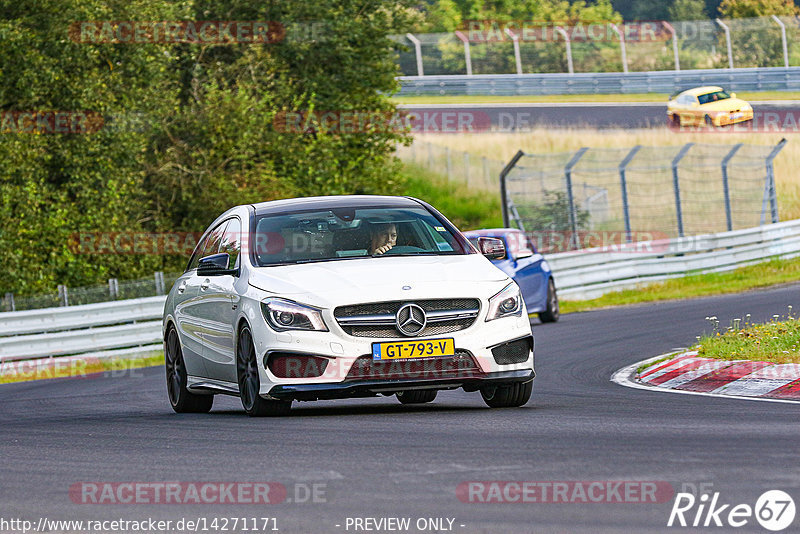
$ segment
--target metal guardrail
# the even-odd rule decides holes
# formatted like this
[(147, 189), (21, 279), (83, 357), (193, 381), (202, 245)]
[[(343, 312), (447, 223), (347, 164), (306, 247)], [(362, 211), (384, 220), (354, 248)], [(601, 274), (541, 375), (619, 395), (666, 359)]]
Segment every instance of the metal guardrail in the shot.
[(564, 94), (672, 93), (695, 86), (720, 85), (731, 91), (760, 91), (764, 90), (793, 91), (800, 90), (800, 67), (767, 67), (755, 68), (682, 70), (618, 73), (549, 73), (527, 74), (406, 76), (397, 77), (401, 84), (400, 96), (425, 95), (541, 95)]
[(143, 321), (150, 321), (162, 317), (166, 296), (157, 296), (121, 301), (116, 301), (76, 306), (20, 311), (0, 314), (0, 346), (2, 346), (2, 336), (12, 336), (30, 334), (36, 334)]
[(613, 253), (601, 248), (553, 254), (546, 256), (554, 274), (560, 296), (568, 299), (592, 299), (612, 291), (637, 287), (644, 284), (695, 273), (720, 272), (763, 261), (772, 258), (788, 258), (800, 256), (800, 220), (796, 220), (736, 231), (674, 239), (632, 243), (623, 246), (615, 245)]
[[(594, 298), (610, 291), (636, 287), (642, 284), (682, 276), (696, 272), (714, 272), (728, 270), (776, 257), (785, 258), (800, 256), (800, 220), (729, 232), (671, 239), (615, 245), (611, 250), (599, 248), (553, 254), (547, 256), (562, 298), (583, 299)], [(161, 349), (161, 317), (165, 297), (152, 297), (118, 302), (0, 314), (0, 358), (2, 362), (43, 359), (135, 357)], [(110, 321), (116, 322), (127, 314), (128, 320), (143, 321), (106, 327)]]

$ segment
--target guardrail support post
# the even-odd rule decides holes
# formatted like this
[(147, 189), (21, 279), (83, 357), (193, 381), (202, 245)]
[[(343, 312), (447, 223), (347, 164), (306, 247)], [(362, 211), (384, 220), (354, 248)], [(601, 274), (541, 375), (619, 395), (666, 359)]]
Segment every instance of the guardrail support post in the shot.
[(407, 33), (406, 36), (414, 45), (416, 58), (417, 72), (418, 77), (424, 76), (422, 56), (421, 49), (421, 43), (412, 33)]
[(64, 307), (69, 306), (68, 295), (68, 290), (66, 285), (58, 285), (58, 295), (60, 303), (60, 306)]
[(727, 228), (728, 231), (732, 231), (732, 216), (729, 185), (728, 174), (728, 163), (743, 145), (741, 142), (733, 147), (731, 151), (723, 158), (721, 166), (722, 174), (724, 199), (725, 203), (725, 208)]
[(716, 18), (716, 22), (722, 27), (725, 33), (726, 39), (727, 51), (729, 66), (730, 70), (734, 68), (730, 30), (728, 26), (720, 19)]
[(466, 67), (466, 74), (472, 76), (472, 69), (470, 49), (469, 39), (460, 31), (455, 31), (455, 35), (461, 40), (464, 46), (464, 52)]
[(574, 74), (573, 61), (571, 47), (571, 41), (568, 34), (561, 26), (558, 26), (554, 29), (565, 39), (566, 47), (566, 53), (568, 65), (568, 70), (569, 74)]
[(662, 21), (662, 23), (667, 29), (671, 34), (672, 38), (672, 44), (674, 57), (675, 69), (676, 71), (680, 71), (679, 51), (679, 47), (677, 38), (677, 34), (674, 28), (670, 23), (666, 21)]
[(773, 14), (772, 17), (775, 22), (781, 27), (782, 48), (784, 60), (784, 67), (789, 69), (789, 60), (787, 40), (786, 29), (785, 25), (777, 16)]
[(520, 159), (524, 154), (520, 149), (502, 170), (499, 176), (500, 185), (501, 203), (503, 222), (503, 226), (507, 228), (510, 227), (509, 207), (510, 199), (508, 198), (506, 180), (507, 176), (516, 165)]
[(5, 294), (5, 300), (9, 309), (9, 311), (16, 311), (14, 297), (13, 293), (10, 293), (10, 292)]
[(628, 69), (626, 49), (626, 45), (624, 37), (622, 33), (616, 24), (612, 23), (609, 25), (618, 37), (620, 41), (621, 51), (621, 55), (623, 70), (624, 73), (628, 73)]
[(569, 220), (572, 234), (571, 239), (571, 243), (574, 249), (579, 249), (576, 206), (574, 200), (572, 177), (572, 170), (574, 167), (589, 148), (587, 147), (582, 147), (575, 153), (564, 169), (568, 203), (569, 209)]
[(619, 165), (620, 181), (622, 197), (624, 219), (626, 235), (626, 242), (630, 243), (632, 240), (632, 232), (631, 228), (626, 179), (626, 167), (635, 156), (641, 148), (641, 145), (635, 145)]
[(506, 27), (505, 32), (512, 40), (513, 44), (516, 68), (517, 75), (521, 75), (523, 73), (522, 68), (521, 61), (520, 48), (519, 44), (518, 35), (514, 34), (510, 29)]
[[(784, 138), (775, 146), (766, 159), (767, 181), (766, 187), (768, 188), (771, 213), (771, 222), (775, 223), (779, 222), (777, 200), (775, 182), (773, 162), (774, 159), (785, 145), (787, 140)], [(763, 215), (762, 217), (762, 225), (763, 223)]]
[(672, 165), (673, 182), (675, 201), (677, 225), (679, 237), (684, 237), (680, 189), (679, 180), (678, 166), (681, 160), (688, 152), (695, 143), (687, 143), (679, 152), (673, 160)]

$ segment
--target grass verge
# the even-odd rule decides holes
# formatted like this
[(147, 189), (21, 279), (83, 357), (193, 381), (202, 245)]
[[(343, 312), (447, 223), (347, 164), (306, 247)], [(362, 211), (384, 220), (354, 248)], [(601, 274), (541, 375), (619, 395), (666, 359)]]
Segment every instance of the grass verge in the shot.
[(560, 302), (561, 312), (568, 313), (631, 304), (683, 299), (739, 292), (793, 282), (800, 280), (800, 258), (786, 260), (776, 259), (750, 266), (742, 267), (733, 271), (718, 273), (697, 274), (643, 286), (639, 288), (610, 293), (595, 299), (570, 301), (565, 299)]
[(402, 173), (404, 181), (402, 194), (418, 198), (431, 204), (440, 211), (462, 231), (483, 228), (494, 228), (502, 226), (502, 215), (499, 195), (490, 195), (484, 192), (469, 190), (462, 184), (448, 181), (440, 175), (414, 163), (405, 163)]
[(800, 363), (800, 353), (797, 348), (800, 344), (800, 320), (792, 316), (791, 306), (789, 312), (783, 319), (776, 315), (771, 322), (760, 324), (749, 323), (749, 318), (735, 319), (725, 331), (719, 331), (719, 325), (714, 316), (708, 319), (714, 323), (714, 333), (703, 336), (691, 350), (698, 350), (698, 356), (731, 361), (743, 359), (779, 363)]
[[(391, 99), (397, 104), (462, 104), (501, 103), (559, 103), (582, 102), (662, 102), (666, 103), (670, 95), (661, 93), (646, 93), (644, 94), (581, 94), (559, 95), (511, 95), (507, 96), (493, 95), (453, 95), (431, 96), (395, 96)], [(768, 100), (800, 100), (800, 92), (765, 91), (761, 92), (737, 92), (737, 97), (747, 100), (757, 101)]]
[(66, 377), (89, 379), (101, 373), (113, 373), (114, 377), (130, 373), (134, 370), (154, 366), (160, 366), (164, 364), (163, 353), (159, 352), (142, 358), (97, 360), (92, 358), (82, 359), (75, 359), (68, 362), (61, 362), (57, 359), (50, 360), (48, 366), (40, 366), (36, 360), (30, 360), (18, 362), (4, 362), (0, 368), (0, 384)]

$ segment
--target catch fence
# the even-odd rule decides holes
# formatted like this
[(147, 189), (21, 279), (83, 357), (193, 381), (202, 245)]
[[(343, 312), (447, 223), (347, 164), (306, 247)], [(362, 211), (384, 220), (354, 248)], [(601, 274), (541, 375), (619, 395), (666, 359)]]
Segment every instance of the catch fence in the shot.
[(586, 248), (617, 240), (623, 243), (730, 231), (779, 222), (773, 160), (787, 142), (783, 140), (775, 146), (694, 144), (668, 147), (636, 147), (620, 149), (582, 148), (576, 151), (551, 154), (527, 154), (519, 151), (499, 175), (504, 225), (518, 227), (532, 237), (541, 250), (553, 252)]

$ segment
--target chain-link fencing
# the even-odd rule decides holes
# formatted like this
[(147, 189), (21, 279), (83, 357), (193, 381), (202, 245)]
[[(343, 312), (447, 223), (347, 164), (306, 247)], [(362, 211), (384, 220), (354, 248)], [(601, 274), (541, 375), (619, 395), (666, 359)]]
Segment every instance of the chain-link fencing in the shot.
[(531, 236), (543, 251), (561, 251), (598, 246), (597, 241), (635, 242), (720, 232), (747, 228), (779, 221), (773, 164), (774, 158), (785, 144), (785, 139), (775, 146), (694, 144), (670, 147), (636, 147), (620, 149), (581, 148), (577, 151), (551, 154), (526, 154), (520, 151), (500, 174), (500, 187), (503, 204), (505, 225), (518, 227)]

